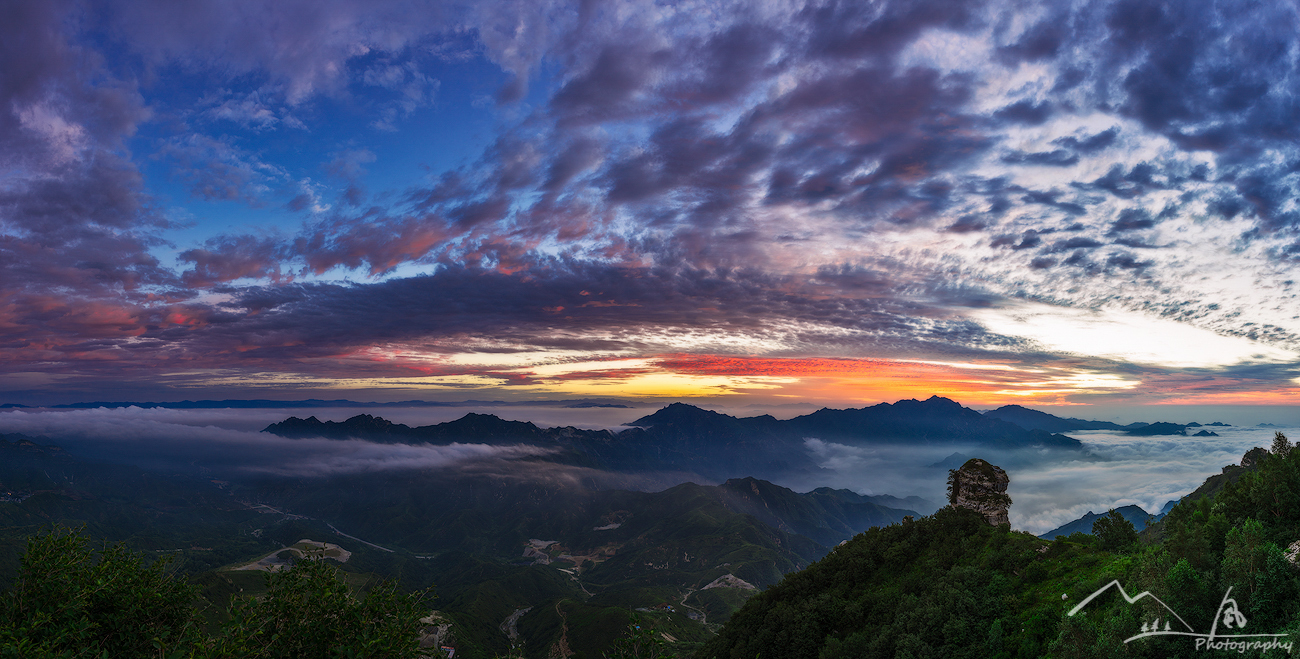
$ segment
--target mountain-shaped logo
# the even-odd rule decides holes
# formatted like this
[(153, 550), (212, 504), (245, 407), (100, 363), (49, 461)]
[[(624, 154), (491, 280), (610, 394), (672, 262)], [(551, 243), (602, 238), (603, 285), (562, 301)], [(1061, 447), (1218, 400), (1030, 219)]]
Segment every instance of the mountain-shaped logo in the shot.
[(1272, 634), (1220, 633), (1219, 628), (1244, 630), (1247, 620), (1235, 599), (1230, 598), (1232, 588), (1228, 587), (1216, 613), (1208, 633), (1199, 633), (1170, 607), (1147, 590), (1132, 597), (1128, 594), (1118, 580), (1113, 580), (1088, 596), (1068, 612), (1067, 616), (1074, 616), (1092, 601), (1112, 588), (1116, 588), (1128, 603), (1132, 604), (1148, 597), (1166, 610), (1186, 631), (1175, 629), (1170, 618), (1165, 618), (1161, 629), (1161, 617), (1143, 623), (1140, 633), (1124, 640), (1126, 644), (1137, 639), (1154, 636), (1184, 636), (1195, 638), (1197, 650), (1206, 649), (1238, 651), (1284, 649), (1290, 654), (1293, 643), (1289, 641), (1283, 642), (1279, 639), (1289, 634)]

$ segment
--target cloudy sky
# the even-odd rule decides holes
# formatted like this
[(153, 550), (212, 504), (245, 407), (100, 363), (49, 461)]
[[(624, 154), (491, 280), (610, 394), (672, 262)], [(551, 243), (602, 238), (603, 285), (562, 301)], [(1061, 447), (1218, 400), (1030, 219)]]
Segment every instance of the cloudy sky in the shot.
[(1300, 22), (1292, 2), (923, 2), (510, 2), (50, 0), (0, 3), (0, 403), (241, 397), (383, 400), (712, 397), (854, 403), (943, 394), (968, 404), (1297, 404), (1300, 312), (1294, 275), (1300, 254)]

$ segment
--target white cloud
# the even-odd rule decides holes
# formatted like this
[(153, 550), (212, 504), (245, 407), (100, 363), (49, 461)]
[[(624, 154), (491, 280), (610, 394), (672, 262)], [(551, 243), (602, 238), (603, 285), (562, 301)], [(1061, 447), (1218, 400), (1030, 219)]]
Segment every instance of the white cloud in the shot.
[(1014, 502), (1009, 512), (1013, 526), (1036, 534), (1043, 533), (1091, 512), (1101, 513), (1111, 508), (1135, 504), (1155, 514), (1165, 502), (1190, 493), (1226, 465), (1238, 463), (1245, 452), (1257, 446), (1269, 447), (1275, 428), (1216, 428), (1219, 437), (1133, 437), (1102, 432), (1071, 433), (1084, 442), (1088, 450), (1105, 460), (1100, 462), (1078, 461), (1053, 463), (1007, 471), (1012, 480), (1008, 491)]
[[(12, 411), (0, 415), (0, 432), (49, 437), (78, 457), (111, 460), (151, 466), (167, 464), (201, 464), (215, 470), (295, 476), (314, 476), (396, 469), (451, 469), (486, 460), (511, 460), (547, 455), (552, 449), (533, 446), (494, 446), (479, 444), (420, 445), (386, 444), (355, 440), (291, 439), (247, 429), (249, 416), (262, 425), (267, 419), (284, 420), (284, 411), (242, 410), (175, 410), (130, 408), (104, 408), (68, 411)], [(316, 410), (293, 410), (305, 417)]]
[(1036, 303), (1023, 303), (1002, 308), (977, 310), (970, 313), (971, 318), (992, 332), (1029, 339), (1051, 351), (1168, 367), (1219, 367), (1251, 362), (1284, 363), (1298, 361), (1300, 355), (1241, 337), (1226, 336), (1184, 323), (1118, 309), (1074, 309)]
[(23, 128), (40, 136), (46, 143), (53, 165), (61, 165), (77, 160), (87, 145), (88, 137), (87, 132), (83, 126), (67, 119), (48, 103), (39, 103), (18, 109), (16, 113)]

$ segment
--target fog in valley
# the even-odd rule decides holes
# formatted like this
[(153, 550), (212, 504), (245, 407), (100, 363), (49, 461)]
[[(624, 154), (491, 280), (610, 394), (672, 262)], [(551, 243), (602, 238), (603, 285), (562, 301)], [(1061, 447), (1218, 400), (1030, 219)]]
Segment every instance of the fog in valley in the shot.
[[(338, 421), (363, 413), (414, 426), (446, 422), (474, 412), (549, 426), (620, 429), (658, 407), (564, 409), (553, 406), (484, 406), (470, 407), (271, 409), (17, 409), (0, 412), (0, 432), (44, 436), (84, 460), (118, 462), (159, 469), (198, 470), (223, 477), (258, 476), (315, 477), (388, 470), (437, 470), (520, 479), (547, 479), (584, 487), (657, 490), (688, 480), (703, 484), (711, 483), (691, 473), (616, 474), (544, 461), (552, 449), (534, 446), (491, 446), (483, 444), (413, 445), (319, 439), (288, 439), (260, 432), (263, 427), (292, 416)], [(1086, 514), (1134, 503), (1155, 514), (1166, 501), (1185, 495), (1254, 446), (1269, 447), (1276, 429), (1300, 439), (1300, 429), (1288, 427), (1213, 427), (1220, 437), (1135, 437), (1095, 430), (1067, 433), (1084, 442), (1085, 452), (1025, 450), (1000, 453), (960, 446), (851, 446), (809, 437), (803, 443), (822, 471), (771, 479), (798, 492), (826, 486), (874, 495), (919, 496), (941, 505), (948, 468), (964, 457), (982, 457), (1005, 468), (1010, 476), (1012, 526), (1038, 535)], [(736, 415), (753, 415), (754, 409), (722, 409)], [(1161, 421), (1157, 407), (1147, 421)], [(806, 411), (792, 409), (783, 419)]]

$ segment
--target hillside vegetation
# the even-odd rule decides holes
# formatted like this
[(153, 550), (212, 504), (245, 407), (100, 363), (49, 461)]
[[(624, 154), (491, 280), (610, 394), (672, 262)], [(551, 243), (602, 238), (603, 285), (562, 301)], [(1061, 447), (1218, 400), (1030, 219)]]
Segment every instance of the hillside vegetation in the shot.
[[(908, 501), (824, 488), (801, 494), (754, 477), (732, 478), (718, 485), (683, 483), (658, 492), (605, 489), (560, 478), (587, 470), (552, 471), (555, 462), (518, 460), (475, 471), (408, 469), (312, 477), (259, 475), (221, 480), (197, 464), (149, 469), (84, 461), (41, 439), (0, 436), (0, 592), (27, 592), (19, 557), (52, 528), (73, 526), (95, 541), (124, 542), (142, 570), (165, 564), (179, 591), (146, 574), (172, 604), (187, 599), (194, 611), (158, 629), (183, 629), (196, 649), (248, 620), (245, 609), (273, 592), (262, 573), (243, 569), (260, 561), (285, 569), (328, 542), (338, 587), (315, 581), (360, 603), (374, 591), (399, 599), (438, 587), (437, 611), (422, 605), (438, 643), (456, 647), (456, 657), (489, 659), (498, 655), (599, 657), (642, 633), (660, 649), (703, 659), (738, 657), (979, 656), (983, 657), (1192, 656), (1191, 640), (1152, 637), (1123, 642), (1169, 613), (1149, 599), (1131, 605), (1113, 592), (1099, 597), (1075, 617), (1066, 614), (1080, 601), (1115, 580), (1131, 594), (1150, 590), (1201, 632), (1208, 629), (1229, 586), (1251, 631), (1282, 634), (1296, 627), (1300, 585), (1284, 551), (1300, 537), (1300, 455), (1282, 438), (1273, 450), (1248, 453), (1250, 466), (1224, 469), (1138, 537), (1121, 512), (1101, 516), (1104, 539), (1076, 531), (1050, 542), (988, 522), (972, 510), (945, 508), (928, 517), (895, 507)], [(947, 400), (935, 398), (855, 410), (826, 410), (799, 419), (831, 434), (871, 417), (881, 435), (898, 436), (906, 418), (916, 441), (938, 440), (964, 428), (987, 431), (990, 446), (1002, 442), (1007, 422), (988, 420)], [(686, 406), (671, 406), (645, 418), (632, 436), (658, 438), (637, 450), (650, 457), (656, 443), (682, 448), (703, 437), (720, 455), (749, 446), (736, 440), (754, 428), (782, 426), (766, 418), (738, 419)], [(567, 431), (472, 416), (462, 420), (465, 432), (542, 433), (536, 441), (566, 442)], [(126, 615), (102, 604), (56, 611), (83, 642), (101, 614)], [(30, 616), (10, 608), (5, 639), (46, 645), (54, 657), (64, 648), (24, 623)], [(93, 576), (97, 557), (81, 571)]]
[[(339, 576), (362, 595), (387, 577), (403, 592), (418, 592), (436, 583), (445, 642), (457, 648), (457, 657), (492, 657), (516, 647), (539, 657), (562, 645), (591, 658), (601, 656), (637, 612), (649, 626), (673, 637), (673, 650), (687, 654), (704, 642), (749, 596), (825, 555), (829, 548), (868, 527), (893, 523), (915, 512), (881, 506), (853, 492), (824, 488), (804, 495), (754, 478), (738, 478), (713, 487), (686, 483), (658, 492), (594, 490), (567, 484), (448, 473), (434, 479), (421, 470), (320, 478), (271, 478), (226, 482), (179, 471), (165, 474), (129, 466), (84, 462), (47, 442), (10, 435), (0, 445), (0, 483), (9, 494), (0, 504), (0, 589), (12, 586), (20, 573), (19, 559), (30, 541), (58, 525), (77, 528), (96, 541), (122, 542), (151, 561), (166, 557), (170, 570), (198, 587), (194, 597), (204, 630), (213, 631), (230, 622), (230, 606), (241, 598), (266, 594), (262, 573), (236, 569), (278, 554), (305, 539), (332, 542), (350, 555)], [(513, 616), (513, 639), (501, 627)]]
[[(1124, 642), (1144, 631), (1143, 625), (1171, 620), (1171, 609), (1199, 633), (1209, 632), (1229, 588), (1242, 616), (1235, 630), (1219, 626), (1219, 636), (1248, 629), (1250, 633), (1300, 635), (1300, 572), (1283, 551), (1300, 537), (1300, 454), (1282, 443), (1252, 471), (1242, 473), (1237, 481), (1218, 481), (1216, 494), (1184, 499), (1160, 524), (1159, 539), (1106, 552), (1091, 534), (1077, 533), (1048, 542), (1003, 526), (989, 526), (974, 512), (951, 507), (914, 522), (868, 530), (821, 560), (751, 599), (697, 655), (699, 659), (782, 658), (861, 658), (865, 656), (1056, 656), (1078, 658), (1085, 656), (1200, 656), (1191, 637), (1159, 636)], [(1169, 610), (1147, 597), (1132, 605), (1115, 592), (1102, 595), (1075, 616), (1067, 615), (1078, 603), (1116, 579), (1131, 596), (1150, 590)]]
[[(1300, 536), (1300, 454), (1283, 442), (1252, 471), (1242, 470), (1237, 480), (1219, 479), (1212, 495), (1184, 499), (1157, 526), (1160, 532), (1110, 552), (1092, 535), (1077, 533), (1048, 542), (1003, 526), (992, 527), (971, 510), (947, 508), (914, 522), (869, 530), (835, 549), (830, 555), (749, 600), (696, 656), (700, 659), (879, 657), (1205, 657), (1189, 636), (1154, 636), (1125, 641), (1146, 631), (1143, 625), (1172, 623), (1171, 610), (1201, 635), (1224, 613), (1228, 588), (1241, 616), (1235, 627), (1220, 625), (1217, 634), (1286, 634), (1283, 643), (1300, 635), (1300, 571), (1284, 553)], [(1131, 597), (1148, 590), (1154, 595), (1130, 605), (1113, 587), (1075, 615), (1067, 615), (1079, 602), (1116, 580)], [(1128, 523), (1117, 514), (1108, 518), (1118, 524)]]

